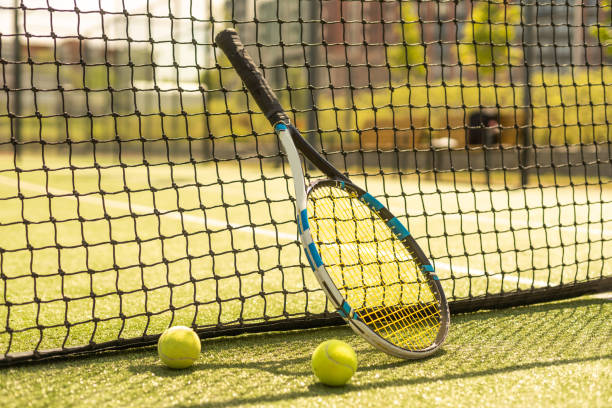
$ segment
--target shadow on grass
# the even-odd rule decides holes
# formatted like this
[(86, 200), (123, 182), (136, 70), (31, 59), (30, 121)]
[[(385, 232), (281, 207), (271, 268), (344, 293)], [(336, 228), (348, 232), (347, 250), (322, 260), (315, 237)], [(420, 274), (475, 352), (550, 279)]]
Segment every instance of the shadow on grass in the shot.
[(200, 407), (205, 408), (222, 406), (227, 407), (253, 404), (270, 403), (308, 397), (327, 395), (338, 395), (375, 389), (383, 389), (389, 387), (423, 384), (435, 384), (436, 382), (470, 378), (506, 373), (517, 370), (529, 370), (537, 368), (593, 361), (603, 359), (612, 359), (612, 354), (607, 355), (556, 361), (550, 362), (537, 362), (525, 364), (521, 364), (510, 367), (493, 368), (485, 370), (469, 372), (461, 372), (437, 376), (431, 376), (414, 378), (403, 380), (372, 381), (365, 384), (355, 385), (350, 383), (346, 386), (342, 387), (329, 387), (318, 383), (310, 384), (307, 391), (303, 391), (272, 395), (266, 395), (249, 398), (236, 399), (206, 403), (200, 403), (192, 405), (180, 405), (183, 407)]
[[(284, 393), (264, 394), (195, 404), (188, 407), (235, 406), (292, 401), (301, 398), (345, 394), (376, 389), (435, 383), (512, 373), (519, 371), (612, 359), (609, 343), (607, 326), (602, 324), (606, 319), (606, 299), (580, 299), (563, 302), (456, 316), (454, 330), (446, 346), (435, 355), (423, 360), (403, 361), (381, 354), (362, 341), (356, 348), (360, 361), (359, 373), (361, 382), (338, 388), (313, 383), (300, 389)], [(284, 375), (313, 378), (309, 367), (310, 357), (304, 345), (315, 344), (325, 338), (355, 338), (348, 328), (329, 328), (287, 333), (278, 333), (241, 337), (228, 342), (226, 338), (205, 342), (212, 353), (232, 347), (236, 349), (236, 355), (256, 353), (260, 350), (281, 350), (288, 347), (295, 349), (298, 355), (266, 352), (255, 362), (203, 362), (195, 366), (188, 372), (225, 369), (229, 372), (245, 369), (265, 371), (273, 375)], [(149, 372), (162, 376), (184, 375), (169, 371), (160, 365), (134, 365), (129, 368), (133, 373)], [(394, 370), (389, 377), (385, 377), (384, 370)]]
[[(309, 367), (311, 358), (310, 351), (321, 341), (326, 338), (345, 339), (354, 338), (354, 333), (348, 327), (321, 328), (298, 332), (249, 335), (230, 341), (217, 339), (205, 342), (206, 350), (212, 353), (225, 351), (230, 347), (236, 349), (239, 357), (245, 348), (251, 353), (259, 347), (263, 347), (275, 349), (290, 347), (298, 350), (298, 355), (287, 358), (284, 353), (277, 353), (275, 358), (271, 358), (267, 354), (264, 360), (259, 360), (252, 362), (237, 361), (233, 362), (219, 362), (207, 363), (200, 359), (194, 366), (184, 370), (176, 370), (165, 367), (160, 363), (130, 365), (129, 370), (135, 374), (140, 374), (149, 372), (157, 376), (172, 377), (183, 375), (198, 371), (225, 369), (251, 369), (265, 371), (275, 375), (312, 376), (310, 369), (304, 371), (303, 367)], [(383, 354), (384, 360), (358, 368), (360, 372), (385, 369), (390, 369), (435, 359), (442, 358), (447, 352), (443, 349), (432, 356), (418, 360), (400, 360)], [(370, 356), (380, 356), (382, 354), (365, 343), (355, 347), (359, 358), (372, 360)], [(304, 350), (303, 346), (296, 346), (297, 342), (308, 344), (308, 349)], [(300, 367), (292, 371), (290, 367)]]

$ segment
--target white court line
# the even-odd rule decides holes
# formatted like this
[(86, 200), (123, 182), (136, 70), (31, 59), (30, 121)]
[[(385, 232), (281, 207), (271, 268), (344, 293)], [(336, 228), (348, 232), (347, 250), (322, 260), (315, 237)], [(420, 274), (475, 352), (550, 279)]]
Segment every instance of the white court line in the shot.
[(600, 293), (592, 295), (593, 297), (601, 299), (608, 300), (612, 301), (612, 292), (603, 292), (605, 293)]
[[(460, 218), (463, 220), (470, 220), (474, 222), (479, 222), (486, 221), (492, 224), (499, 224), (501, 223), (508, 224), (514, 228), (521, 227), (519, 228), (540, 229), (558, 229), (566, 231), (569, 230), (574, 230), (580, 233), (585, 233), (589, 234), (600, 235), (604, 238), (612, 238), (612, 230), (606, 229), (606, 230), (593, 226), (586, 227), (584, 226), (571, 226), (549, 225), (545, 224), (531, 225), (526, 222), (518, 220), (512, 220), (511, 222), (506, 218), (496, 217), (498, 218), (493, 218), (489, 215), (463, 214), (447, 214), (446, 217), (453, 218)], [(612, 219), (603, 221), (601, 221), (604, 222), (612, 222)]]
[[(234, 223), (188, 214), (182, 214), (177, 211), (171, 211), (163, 214), (163, 216), (195, 223), (201, 223), (205, 222), (205, 225), (210, 227), (227, 228), (229, 225), (233, 230), (247, 232), (288, 241), (297, 241), (297, 232), (294, 234), (274, 231), (263, 228)], [(95, 195), (84, 195), (77, 197), (79, 201), (101, 206), (103, 202), (106, 207), (130, 211), (134, 213), (153, 214), (154, 209), (152, 207), (136, 204), (131, 204), (106, 198), (103, 199)], [(475, 268), (468, 268), (464, 266), (454, 265), (451, 272), (451, 266), (449, 263), (435, 261), (433, 266), (438, 270), (449, 271), (456, 275), (461, 274), (472, 277), (487, 276), (486, 271)], [(498, 274), (491, 274), (489, 278), (503, 280), (527, 285), (546, 286), (547, 282), (520, 277), (512, 276), (502, 276)], [(44, 187), (38, 184), (23, 181), (19, 181), (19, 186), (20, 190), (27, 190), (35, 192), (39, 194), (46, 194), (47, 192)], [(73, 192), (54, 188), (50, 188), (48, 192), (55, 195), (62, 196), (71, 196)], [(14, 186), (16, 180), (5, 176), (0, 176), (0, 183), (9, 186)], [(477, 220), (476, 214), (467, 214), (465, 215), (455, 215), (458, 217), (471, 217)], [(601, 229), (595, 228), (596, 233), (600, 233)], [(561, 227), (564, 228), (573, 228), (571, 227)]]
[[(451, 272), (457, 277), (458, 274), (463, 274), (463, 276), (476, 277), (486, 275), (485, 271), (474, 268), (468, 268), (464, 266), (455, 265), (451, 266), (450, 264), (436, 261), (433, 261), (435, 270), (443, 270)], [(514, 276), (494, 274), (487, 277), (500, 280), (528, 285), (533, 285), (537, 287), (544, 287), (548, 285), (547, 282), (538, 280)]]
[[(195, 223), (204, 223), (208, 226), (223, 228), (230, 226), (236, 230), (240, 230), (247, 229), (252, 230), (261, 235), (274, 237), (286, 235), (289, 240), (297, 240), (297, 233), (289, 238), (290, 234), (277, 233), (273, 231), (263, 229), (253, 228), (249, 226), (222, 221), (184, 213), (181, 217), (181, 213), (175, 210), (163, 214), (162, 216), (174, 219), (181, 219)], [(77, 198), (81, 202), (102, 206), (102, 202), (108, 208), (112, 208), (124, 210), (140, 215), (153, 215), (153, 207), (136, 204), (131, 204), (106, 198), (103, 199), (93, 193), (95, 195), (81, 195)], [(27, 190), (41, 194), (46, 194), (47, 192), (44, 187), (38, 184), (21, 181), (19, 183), (20, 190)], [(51, 188), (47, 191), (54, 195), (62, 196), (66, 197), (73, 196), (72, 192), (55, 188)], [(0, 175), (0, 183), (7, 185), (15, 185), (14, 180)]]

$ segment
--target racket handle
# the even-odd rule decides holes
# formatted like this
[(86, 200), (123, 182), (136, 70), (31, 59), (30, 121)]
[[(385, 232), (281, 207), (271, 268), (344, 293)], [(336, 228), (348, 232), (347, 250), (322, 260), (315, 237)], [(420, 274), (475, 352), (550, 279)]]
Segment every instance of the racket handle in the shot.
[(260, 108), (266, 117), (273, 126), (279, 122), (288, 122), (288, 118), (276, 96), (264, 77), (256, 67), (253, 61), (242, 43), (236, 30), (230, 28), (224, 30), (217, 34), (215, 41), (218, 46), (222, 49)]

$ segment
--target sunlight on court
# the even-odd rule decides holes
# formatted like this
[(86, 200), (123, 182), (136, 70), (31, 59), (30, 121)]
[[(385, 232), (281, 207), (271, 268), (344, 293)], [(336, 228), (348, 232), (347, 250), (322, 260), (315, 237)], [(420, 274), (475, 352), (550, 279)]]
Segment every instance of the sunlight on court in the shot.
[[(260, 166), (224, 164), (136, 166), (125, 168), (44, 171), (13, 173), (5, 171), (0, 175), (0, 197), (3, 203), (0, 213), (0, 243), (5, 284), (0, 293), (12, 306), (1, 310), (0, 317), (13, 331), (12, 351), (54, 347), (61, 346), (65, 335), (68, 345), (155, 333), (170, 323), (203, 326), (280, 318), (287, 313), (319, 313), (326, 309), (326, 301), (299, 247), (293, 206), (285, 205), (293, 193), (290, 180), (283, 178), (281, 169), (273, 166), (262, 168), (267, 177), (263, 181)], [(599, 185), (543, 189), (533, 188), (497, 191), (472, 191), (469, 185), (434, 184), (408, 177), (367, 177), (367, 188), (384, 202), (384, 186), (390, 210), (406, 224), (428, 256), (432, 258), (449, 300), (586, 279), (607, 274), (612, 264), (612, 191)], [(7, 350), (8, 334), (0, 335), (0, 348)], [(47, 327), (39, 337), (38, 324)], [(365, 185), (365, 179), (355, 178), (357, 184)], [(73, 183), (79, 196), (72, 194)]]

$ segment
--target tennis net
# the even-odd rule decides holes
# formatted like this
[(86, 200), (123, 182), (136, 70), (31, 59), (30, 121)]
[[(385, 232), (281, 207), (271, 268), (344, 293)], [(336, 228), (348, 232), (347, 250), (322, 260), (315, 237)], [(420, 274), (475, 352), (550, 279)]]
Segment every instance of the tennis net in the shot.
[[(213, 40), (217, 31), (234, 26), (303, 135), (330, 161), (383, 202), (406, 224), (434, 264), (454, 312), (520, 305), (612, 289), (612, 75), (611, 5), (609, 1), (357, 1), (241, 0), (104, 2), (103, 8), (85, 1), (0, 1), (0, 134), (0, 365), (55, 356), (154, 343), (165, 327), (180, 324), (195, 327), (202, 337), (341, 324), (312, 275), (297, 238), (290, 171), (274, 134)], [(307, 177), (314, 180), (322, 175), (306, 166)]]

